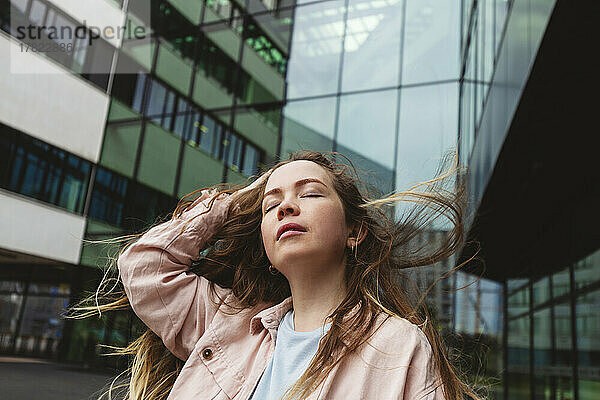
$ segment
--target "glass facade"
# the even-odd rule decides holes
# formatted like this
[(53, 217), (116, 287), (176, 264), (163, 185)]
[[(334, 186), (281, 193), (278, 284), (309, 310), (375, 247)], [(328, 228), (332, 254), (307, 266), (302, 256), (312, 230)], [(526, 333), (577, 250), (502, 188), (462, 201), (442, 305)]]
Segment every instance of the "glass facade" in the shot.
[(309, 148), (325, 151), (338, 151), (347, 156), (363, 172), (368, 184), (381, 193), (408, 188), (411, 183), (434, 176), (437, 161), (444, 152), (456, 147), (457, 126), (460, 31), (460, 5), (441, 1), (390, 0), (385, 2), (361, 0), (335, 0), (297, 4), (294, 13), (294, 25), (287, 77), (287, 100), (283, 113), (281, 157), (297, 149)]
[[(511, 254), (519, 268), (506, 265), (506, 271), (491, 271), (500, 287), (498, 297), (503, 304), (502, 317), (497, 343), (503, 366), (498, 371), (501, 379), (493, 394), (499, 399), (546, 399), (577, 400), (598, 398), (600, 391), (600, 372), (598, 358), (600, 331), (597, 315), (600, 283), (598, 242), (578, 247), (585, 223), (570, 214), (578, 212), (579, 204), (559, 202), (556, 208), (570, 215), (559, 223), (553, 220), (557, 216), (540, 211), (535, 224), (527, 220), (521, 223), (539, 227), (536, 236), (527, 238), (539, 248), (527, 254)], [(497, 179), (494, 165), (506, 138), (538, 50), (555, 5), (556, 1), (500, 0), (471, 1), (462, 1), (461, 58), (462, 66), (459, 108), (459, 153), (462, 163), (469, 165), (471, 174), (468, 178), (472, 209), (488, 217), (499, 204), (491, 198), (499, 187), (486, 191)], [(489, 226), (475, 219), (474, 228), (478, 233), (487, 229), (504, 232), (501, 226)], [(557, 256), (553, 262), (539, 261), (546, 250)], [(514, 130), (512, 136), (529, 136), (530, 132)], [(557, 229), (546, 229), (554, 223), (567, 231), (565, 235)], [(541, 169), (537, 173), (538, 178), (550, 173)], [(535, 192), (535, 200), (543, 198), (543, 194)], [(532, 170), (541, 163), (532, 160)], [(560, 252), (552, 247), (555, 243), (562, 247)], [(507, 172), (500, 170), (498, 177)], [(570, 260), (559, 264), (562, 259)]]
[(557, 271), (540, 278), (520, 279), (507, 281), (508, 310), (507, 315), (507, 362), (505, 388), (509, 399), (595, 399), (600, 391), (599, 359), (600, 349), (600, 322), (596, 312), (599, 306), (600, 268), (600, 249)]

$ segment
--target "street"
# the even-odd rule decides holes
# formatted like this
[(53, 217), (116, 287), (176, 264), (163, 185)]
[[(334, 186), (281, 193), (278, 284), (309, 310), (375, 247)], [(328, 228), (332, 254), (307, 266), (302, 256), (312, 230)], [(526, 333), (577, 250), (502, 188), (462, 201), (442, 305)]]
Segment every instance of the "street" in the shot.
[(39, 399), (50, 400), (70, 400), (97, 399), (111, 381), (112, 377), (106, 373), (88, 372), (79, 367), (55, 363), (45, 360), (27, 358), (5, 357), (0, 357), (0, 400), (35, 400)]

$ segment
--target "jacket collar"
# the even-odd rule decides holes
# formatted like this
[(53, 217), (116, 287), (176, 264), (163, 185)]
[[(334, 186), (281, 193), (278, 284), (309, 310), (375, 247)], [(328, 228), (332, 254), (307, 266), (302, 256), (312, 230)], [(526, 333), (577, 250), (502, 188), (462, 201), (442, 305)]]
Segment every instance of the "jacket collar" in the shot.
[[(279, 325), (282, 319), (289, 310), (292, 309), (292, 297), (290, 296), (279, 303), (263, 310), (259, 312), (253, 317), (252, 317), (250, 322), (249, 333), (253, 335), (259, 332), (264, 328), (268, 329), (276, 329)], [(359, 311), (362, 304), (360, 300), (344, 318), (345, 321)]]
[(292, 308), (292, 297), (290, 296), (285, 299), (281, 302), (277, 304), (258, 312), (255, 316), (251, 318), (249, 332), (253, 335), (259, 332), (264, 328), (268, 329), (272, 329), (277, 327), (285, 314)]

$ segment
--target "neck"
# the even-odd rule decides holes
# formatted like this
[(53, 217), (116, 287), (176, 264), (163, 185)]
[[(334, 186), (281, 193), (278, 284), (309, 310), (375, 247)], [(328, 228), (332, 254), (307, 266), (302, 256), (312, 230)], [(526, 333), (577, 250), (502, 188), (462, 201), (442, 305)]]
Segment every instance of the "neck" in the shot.
[(289, 279), (294, 311), (294, 329), (297, 331), (313, 331), (327, 323), (327, 316), (333, 312), (346, 296), (346, 289), (344, 281), (344, 267), (340, 268), (330, 268), (318, 269), (321, 271), (329, 271), (325, 274), (303, 274), (302, 276)]

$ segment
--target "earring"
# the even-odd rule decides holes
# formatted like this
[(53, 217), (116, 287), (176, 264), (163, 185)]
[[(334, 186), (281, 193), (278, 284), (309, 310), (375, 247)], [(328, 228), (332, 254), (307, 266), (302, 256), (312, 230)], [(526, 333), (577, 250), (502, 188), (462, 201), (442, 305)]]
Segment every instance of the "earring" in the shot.
[(355, 257), (356, 260), (357, 256), (357, 246), (356, 242), (350, 246), (351, 250), (351, 253), (353, 253)]
[(276, 268), (271, 265), (270, 265), (268, 269), (269, 269), (269, 272), (273, 275), (277, 275), (279, 272)]
[(355, 240), (351, 247), (352, 253), (354, 253), (355, 260), (356, 259), (357, 259), (358, 241), (361, 235), (362, 227), (362, 221), (360, 225), (358, 235), (357, 235)]

